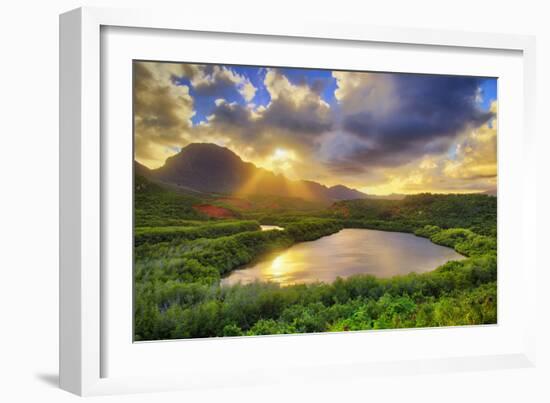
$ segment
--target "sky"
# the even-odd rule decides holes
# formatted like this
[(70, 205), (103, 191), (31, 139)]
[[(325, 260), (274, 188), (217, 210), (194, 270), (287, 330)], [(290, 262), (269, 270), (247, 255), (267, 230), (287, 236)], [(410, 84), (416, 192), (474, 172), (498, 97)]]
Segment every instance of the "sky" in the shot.
[(370, 194), (411, 193), (427, 192), (440, 193), (460, 193), (495, 191), (497, 176), (496, 154), (497, 138), (497, 79), (481, 77), (339, 71), (320, 69), (283, 68), (135, 61), (134, 66), (134, 115), (135, 159), (150, 168), (157, 168), (189, 143), (214, 143), (231, 149), (244, 160), (294, 179), (312, 180), (330, 186), (342, 184)]

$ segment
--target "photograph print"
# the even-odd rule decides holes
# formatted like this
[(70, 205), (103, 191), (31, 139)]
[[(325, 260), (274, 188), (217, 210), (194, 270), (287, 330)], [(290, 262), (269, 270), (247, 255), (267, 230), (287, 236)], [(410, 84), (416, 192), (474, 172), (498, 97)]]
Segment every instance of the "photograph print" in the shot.
[(497, 324), (497, 78), (485, 77), (211, 64), (134, 60), (133, 65), (133, 112), (134, 174), (133, 199), (134, 341), (361, 331)]

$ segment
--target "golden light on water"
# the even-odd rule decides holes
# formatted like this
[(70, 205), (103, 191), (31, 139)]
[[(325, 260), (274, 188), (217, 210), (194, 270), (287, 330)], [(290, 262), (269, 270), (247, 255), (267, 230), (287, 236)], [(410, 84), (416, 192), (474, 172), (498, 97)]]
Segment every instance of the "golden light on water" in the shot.
[(294, 245), (289, 248), (241, 270), (236, 270), (223, 280), (225, 284), (248, 283), (256, 281), (276, 282), (282, 286), (319, 282), (331, 283), (339, 276), (343, 278), (358, 274), (369, 274), (383, 278), (415, 272), (419, 273), (434, 269), (450, 260), (459, 260), (464, 258), (452, 249), (432, 243), (427, 239), (408, 234), (359, 229), (345, 229), (337, 233), (312, 242), (305, 242)]
[(307, 277), (310, 270), (308, 263), (314, 259), (310, 252), (299, 247), (294, 246), (280, 253), (272, 259), (264, 261), (257, 266), (258, 270), (257, 274), (264, 280), (269, 281), (276, 282), (283, 286), (302, 282), (303, 277)]
[(283, 259), (284, 261), (284, 255), (278, 255), (273, 261), (271, 265), (271, 274), (272, 276), (277, 278), (281, 277), (284, 272), (284, 264)]
[(275, 257), (273, 260), (262, 265), (261, 270), (261, 276), (269, 281), (277, 282), (282, 285), (286, 285), (290, 284), (290, 280), (295, 278), (300, 275), (298, 273), (302, 270), (301, 263), (303, 258), (299, 253), (295, 253), (291, 248)]

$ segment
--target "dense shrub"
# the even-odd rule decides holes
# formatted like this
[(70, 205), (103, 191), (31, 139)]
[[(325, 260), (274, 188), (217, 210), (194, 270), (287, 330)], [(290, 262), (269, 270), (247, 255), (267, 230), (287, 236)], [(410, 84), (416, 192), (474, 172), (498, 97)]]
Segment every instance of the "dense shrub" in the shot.
[(343, 228), (344, 226), (342, 222), (336, 220), (316, 219), (308, 219), (288, 224), (285, 228), (285, 232), (292, 237), (295, 242), (308, 241), (314, 240), (327, 235), (337, 232)]
[[(171, 282), (159, 283), (140, 293), (137, 304), (140, 317), (136, 324), (136, 335), (140, 340), (154, 338), (208, 337), (247, 334), (307, 333), (312, 332), (356, 330), (461, 324), (496, 323), (496, 256), (487, 255), (448, 263), (431, 272), (380, 279), (365, 274), (337, 280), (331, 284), (317, 284), (282, 287), (273, 283), (255, 283), (222, 288), (184, 285)], [(174, 322), (177, 317), (177, 326), (170, 328), (169, 324)]]
[(153, 244), (157, 243), (190, 240), (201, 238), (214, 238), (227, 235), (235, 234), (247, 231), (255, 231), (260, 230), (260, 224), (256, 221), (238, 221), (236, 222), (226, 222), (206, 224), (195, 226), (175, 226), (153, 227), (144, 227), (136, 228), (134, 232), (134, 242), (135, 246), (139, 246), (145, 243)]
[(427, 238), (430, 238), (437, 233), (441, 232), (441, 228), (437, 226), (433, 225), (427, 225), (414, 231), (415, 235)]
[(445, 229), (450, 228), (464, 228), (472, 230), (477, 234), (496, 237), (497, 197), (479, 194), (452, 194), (442, 195), (425, 193), (407, 196), (401, 200), (368, 199), (352, 200), (335, 203), (331, 208), (332, 216), (345, 219), (362, 220), (370, 221), (375, 220), (381, 220), (386, 222), (403, 223), (403, 227), (409, 227), (408, 232), (426, 225), (434, 225)]

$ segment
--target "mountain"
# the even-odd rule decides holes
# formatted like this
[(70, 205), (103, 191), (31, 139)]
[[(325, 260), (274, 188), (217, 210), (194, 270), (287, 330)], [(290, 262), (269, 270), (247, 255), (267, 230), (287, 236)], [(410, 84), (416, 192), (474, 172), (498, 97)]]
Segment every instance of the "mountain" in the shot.
[(362, 199), (368, 197), (365, 193), (358, 191), (359, 190), (349, 188), (343, 185), (336, 185), (328, 188), (328, 193), (329, 197), (333, 200), (345, 200)]
[(256, 168), (253, 164), (244, 162), (235, 154), (227, 149), (213, 144), (201, 143), (194, 143), (185, 147), (177, 154), (168, 158), (163, 167), (151, 171), (154, 177), (163, 182), (191, 188), (202, 192), (233, 193), (240, 188), (243, 182), (252, 176)]
[(161, 168), (150, 170), (136, 161), (135, 173), (156, 181), (206, 193), (219, 193), (237, 195), (274, 195), (288, 197), (294, 197), (316, 201), (333, 201), (366, 198), (367, 195), (357, 190), (341, 185), (330, 187), (325, 186), (316, 182), (301, 180), (297, 181), (291, 180), (286, 177), (258, 167), (251, 163), (243, 161), (240, 157), (227, 148), (207, 143), (192, 143), (185, 147), (177, 154), (168, 158)]
[(151, 175), (151, 170), (145, 166), (136, 161), (134, 161), (134, 174), (137, 175), (141, 176), (148, 177)]

